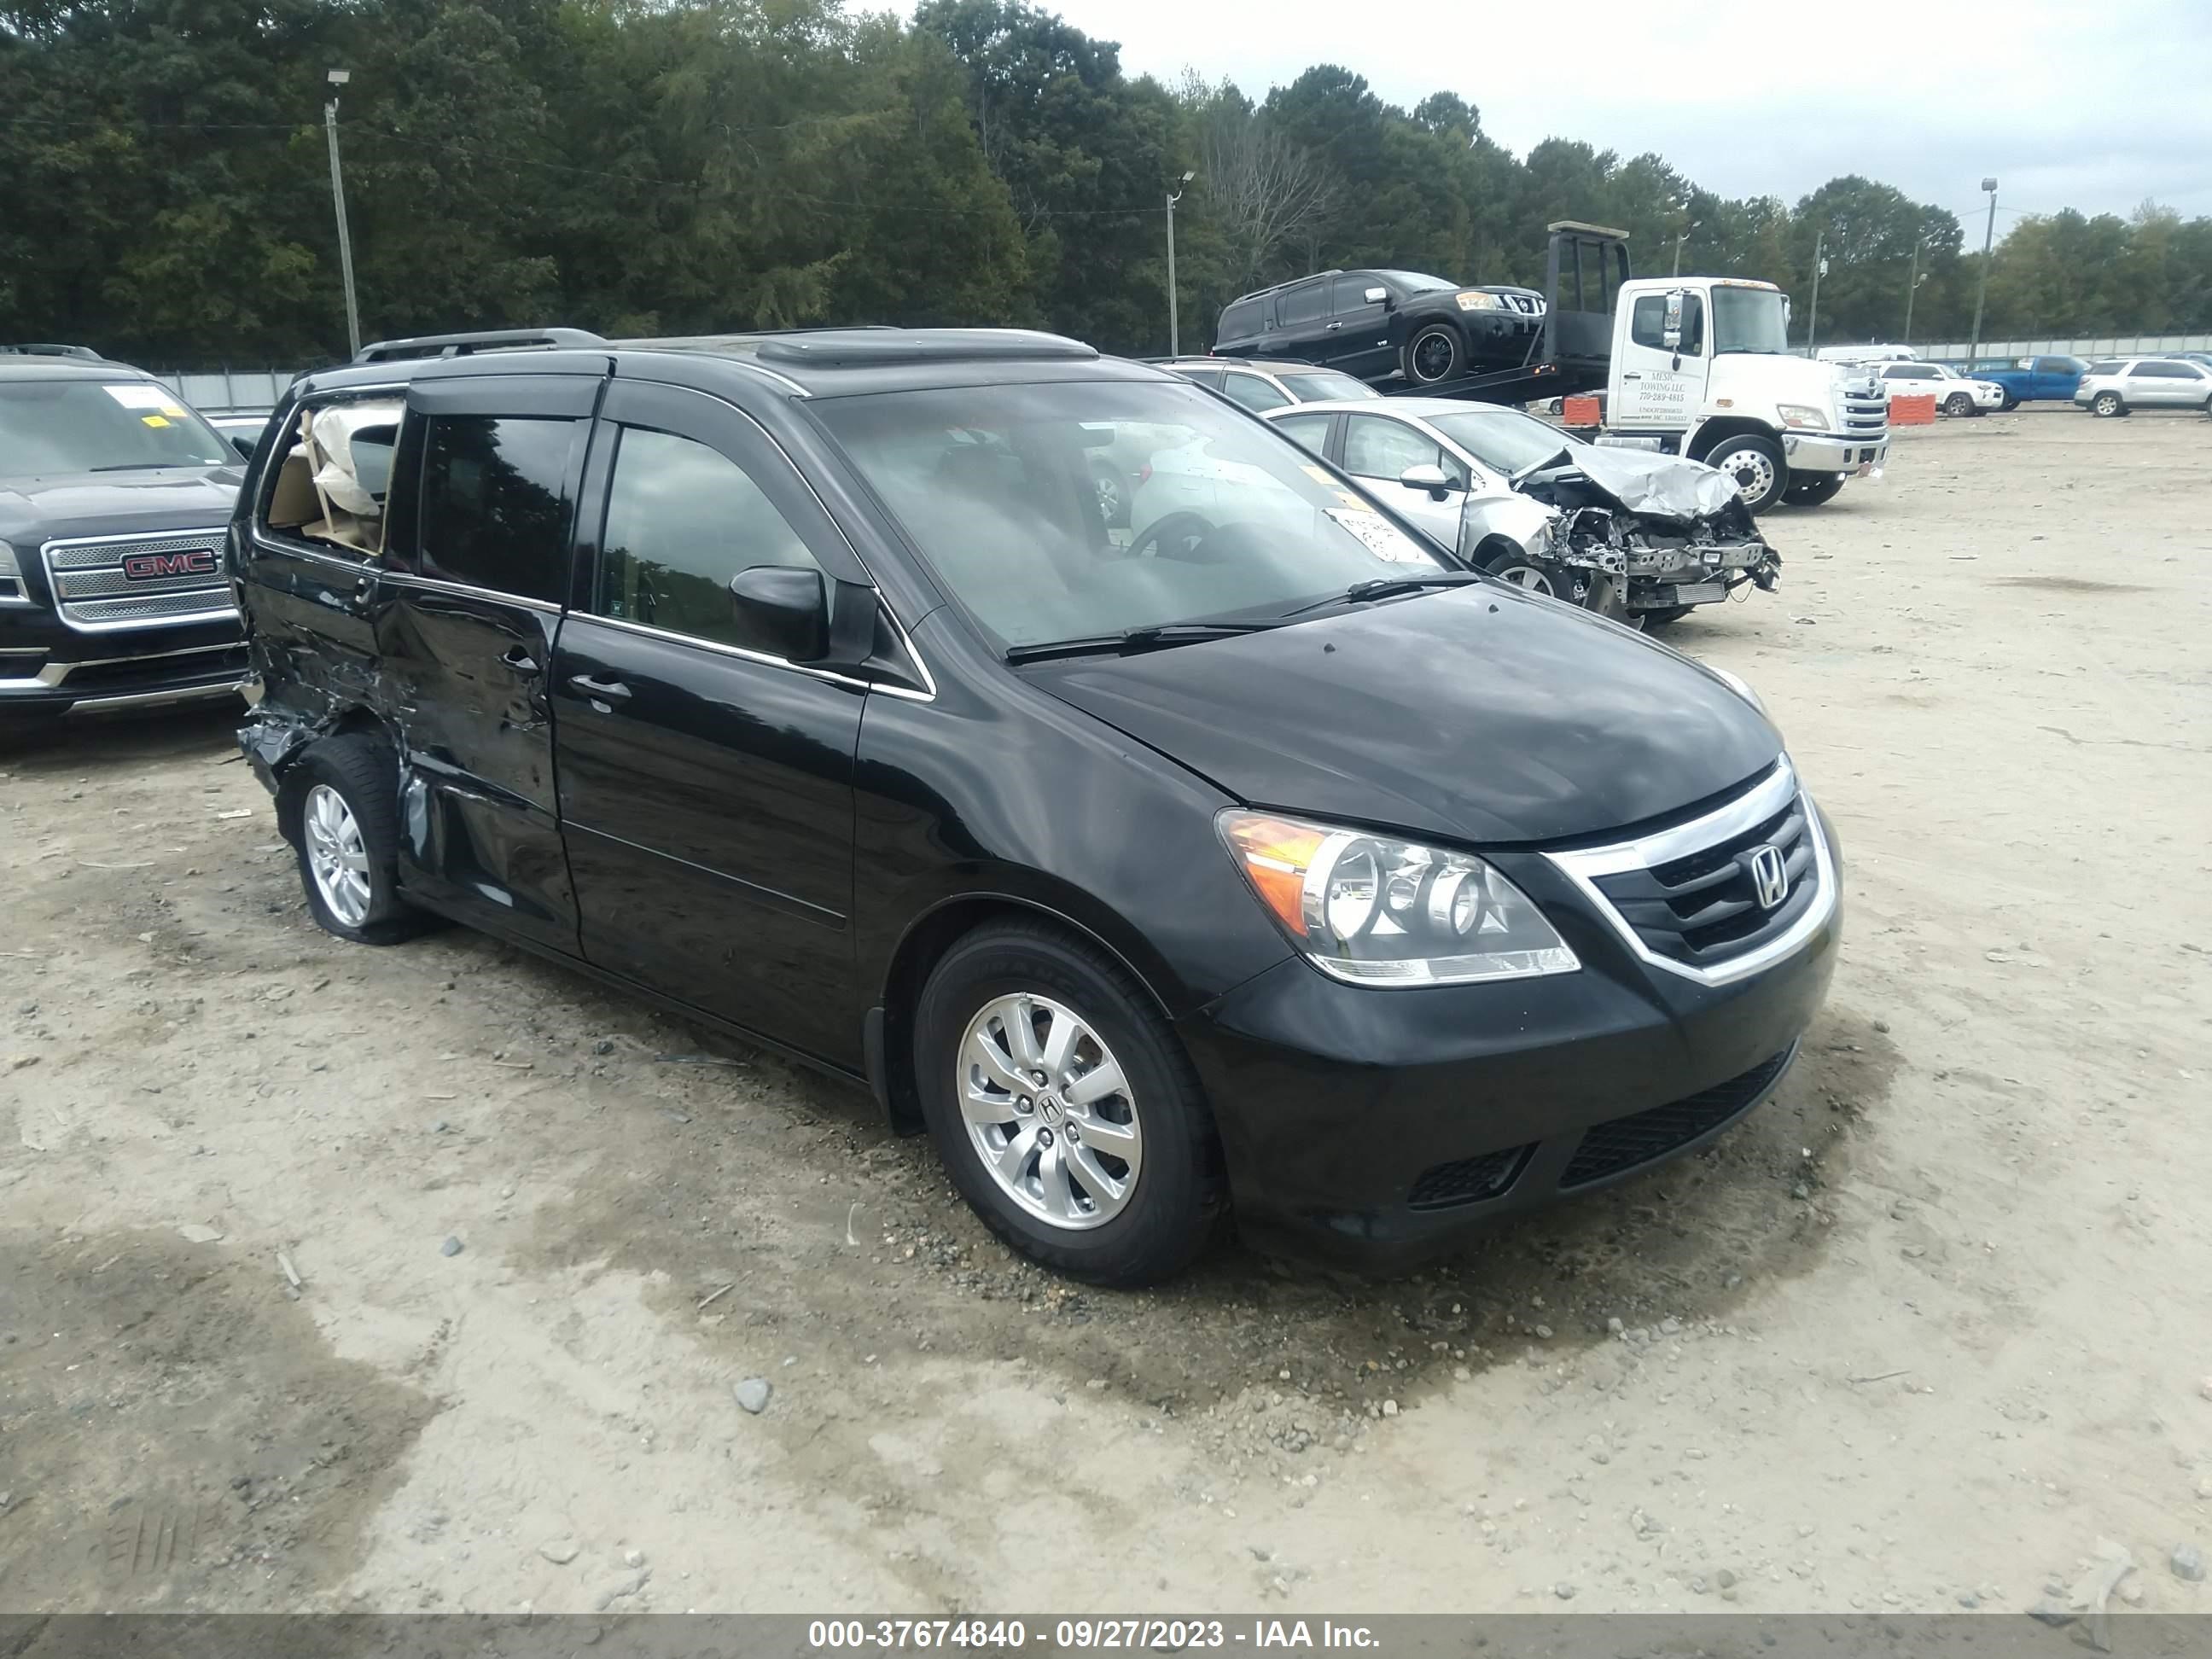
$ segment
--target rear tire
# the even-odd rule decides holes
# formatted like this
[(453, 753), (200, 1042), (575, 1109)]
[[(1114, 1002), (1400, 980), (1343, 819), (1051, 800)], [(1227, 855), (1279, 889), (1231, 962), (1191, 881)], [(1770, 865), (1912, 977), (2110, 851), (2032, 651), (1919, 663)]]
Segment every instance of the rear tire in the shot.
[(399, 943), (434, 926), (436, 921), (399, 896), (396, 866), (398, 840), (396, 764), (386, 744), (365, 733), (347, 733), (313, 744), (286, 775), (287, 821), (311, 915), (324, 930), (350, 942), (376, 946)]
[(1453, 379), (1465, 373), (1468, 350), (1458, 329), (1448, 322), (1437, 321), (1425, 325), (1413, 334), (1404, 349), (1402, 364), (1406, 379), (1415, 385), (1433, 386)]
[(1790, 482), (1790, 475), (1781, 447), (1774, 440), (1755, 433), (1724, 437), (1703, 456), (1706, 463), (1731, 476), (1747, 509), (1755, 515), (1779, 501)]
[[(988, 1228), (1012, 1248), (1069, 1277), (1110, 1287), (1152, 1284), (1180, 1272), (1205, 1248), (1224, 1203), (1213, 1121), (1193, 1066), (1147, 992), (1122, 966), (1084, 940), (1043, 922), (1012, 921), (984, 926), (956, 943), (933, 970), (915, 1008), (914, 1061), (926, 1119), (951, 1181)], [(1026, 1055), (1048, 1079), (1024, 1096), (1012, 1087), (1036, 1073), (1017, 1063)], [(1103, 1093), (1083, 1085), (1110, 1070), (1119, 1077)]]
[(2114, 418), (2124, 415), (2127, 412), (2124, 399), (2116, 392), (2108, 391), (2098, 393), (2094, 397), (2090, 407), (2093, 415), (2100, 418)]
[(1795, 474), (1785, 492), (1784, 500), (1791, 506), (1811, 507), (1824, 504), (1839, 493), (1847, 479), (1847, 475), (1840, 473), (1826, 474)]

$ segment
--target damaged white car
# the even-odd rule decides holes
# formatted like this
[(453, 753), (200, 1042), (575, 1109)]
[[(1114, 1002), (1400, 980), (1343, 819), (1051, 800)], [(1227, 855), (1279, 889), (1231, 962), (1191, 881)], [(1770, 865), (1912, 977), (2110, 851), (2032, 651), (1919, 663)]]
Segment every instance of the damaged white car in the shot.
[[(1780, 557), (1765, 539), (1730, 478), (1709, 465), (1637, 449), (1589, 445), (1516, 409), (1455, 400), (1406, 397), (1354, 404), (1298, 405), (1268, 416), (1310, 447), (1352, 473), (1378, 495), (1394, 488), (1407, 492), (1389, 504), (1494, 574), (1638, 626), (1662, 625), (1753, 586), (1770, 592), (1778, 585)], [(1510, 547), (1492, 532), (1502, 507), (1550, 508), (1547, 536), (1516, 535)]]

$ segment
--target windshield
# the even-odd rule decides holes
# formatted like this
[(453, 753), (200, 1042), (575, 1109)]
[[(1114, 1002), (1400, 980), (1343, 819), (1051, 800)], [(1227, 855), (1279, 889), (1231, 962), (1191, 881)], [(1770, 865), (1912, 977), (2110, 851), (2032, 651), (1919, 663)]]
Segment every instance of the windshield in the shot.
[(1396, 270), (1380, 270), (1372, 273), (1391, 284), (1411, 293), (1457, 290), (1463, 284), (1429, 274)]
[(1500, 408), (1488, 410), (1448, 414), (1429, 417), (1428, 423), (1491, 468), (1510, 477), (1549, 462), (1577, 442), (1559, 428), (1516, 410)]
[(1219, 617), (1265, 618), (1362, 581), (1431, 574), (1450, 567), (1325, 471), (1293, 441), (1188, 384), (1086, 382), (979, 386), (822, 400), (812, 406), (944, 584), (1004, 647), (1029, 646)]
[(1376, 389), (1350, 375), (1333, 371), (1278, 374), (1279, 383), (1301, 402), (1352, 399), (1378, 398), (1381, 395)]
[(1711, 291), (1715, 352), (1786, 356), (1788, 349), (1784, 296), (1771, 289), (1717, 286)]
[(108, 382), (72, 379), (0, 383), (0, 477), (225, 465), (237, 461), (235, 451), (165, 387), (150, 381)]

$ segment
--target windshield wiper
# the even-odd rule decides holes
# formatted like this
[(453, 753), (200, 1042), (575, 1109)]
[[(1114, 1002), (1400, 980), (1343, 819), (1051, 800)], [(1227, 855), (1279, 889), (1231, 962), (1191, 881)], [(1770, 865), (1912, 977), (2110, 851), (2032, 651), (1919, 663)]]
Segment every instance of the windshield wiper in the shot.
[(1371, 579), (1353, 584), (1346, 590), (1310, 602), (1283, 613), (1285, 617), (1293, 617), (1334, 605), (1366, 602), (1434, 587), (1455, 586), (1476, 583), (1482, 579), (1470, 572), (1439, 572), (1429, 575)]
[(1279, 618), (1255, 621), (1194, 622), (1152, 625), (1123, 630), (1120, 633), (1012, 647), (1004, 655), (1010, 664), (1085, 655), (1119, 654), (1234, 636), (1275, 627)]

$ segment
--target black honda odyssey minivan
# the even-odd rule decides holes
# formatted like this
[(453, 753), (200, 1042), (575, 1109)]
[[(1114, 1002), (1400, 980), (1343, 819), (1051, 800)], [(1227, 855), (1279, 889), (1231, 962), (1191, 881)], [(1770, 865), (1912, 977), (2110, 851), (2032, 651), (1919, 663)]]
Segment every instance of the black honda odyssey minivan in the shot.
[[(871, 1087), (894, 1128), (930, 1131), (954, 1182), (1001, 1237), (1072, 1276), (1127, 1285), (1175, 1273), (1226, 1216), (1261, 1247), (1376, 1267), (1412, 1262), (1492, 1218), (1619, 1179), (1717, 1135), (1771, 1091), (1825, 995), (1840, 938), (1836, 847), (1773, 728), (1745, 689), (1608, 622), (1473, 573), (1279, 433), (1182, 380), (1054, 337), (1015, 331), (873, 330), (620, 343), (559, 331), (390, 343), (297, 383), (243, 491), (227, 548), (256, 674), (241, 745), (276, 802), (315, 918), (343, 939), (387, 945), (441, 917), (471, 925)], [(1106, 453), (1134, 480), (1125, 523), (1099, 512), (1091, 461)]]

